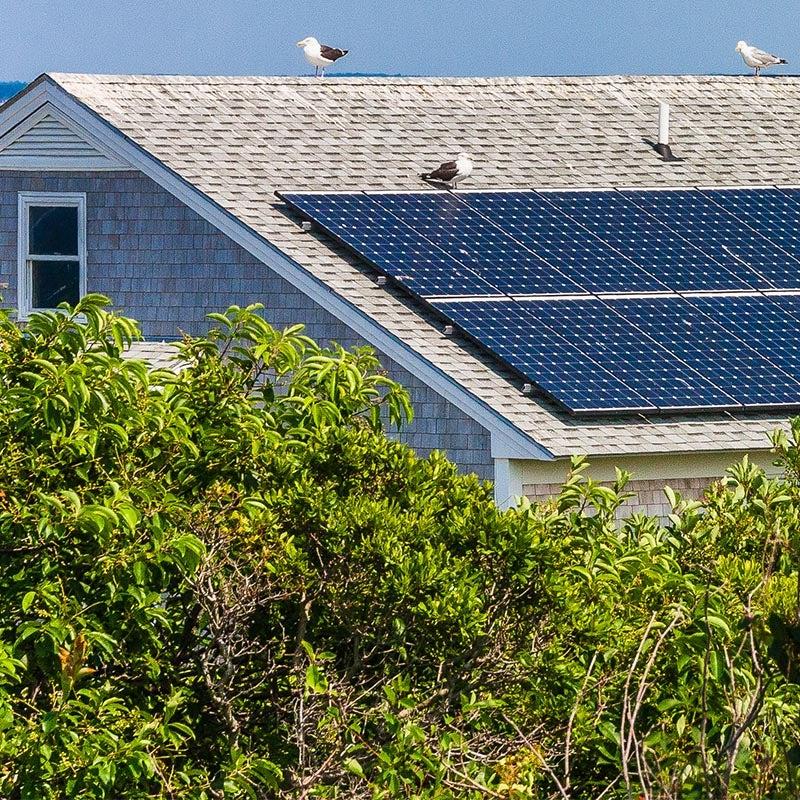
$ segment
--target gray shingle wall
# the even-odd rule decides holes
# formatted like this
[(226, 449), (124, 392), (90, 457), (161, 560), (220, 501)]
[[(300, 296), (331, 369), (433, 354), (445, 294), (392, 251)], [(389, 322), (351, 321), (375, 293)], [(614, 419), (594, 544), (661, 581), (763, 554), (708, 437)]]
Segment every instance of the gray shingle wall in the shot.
[[(631, 480), (625, 490), (634, 494), (619, 510), (618, 517), (624, 519), (638, 513), (659, 517), (664, 522), (672, 510), (664, 493), (664, 487), (668, 485), (687, 500), (696, 500), (701, 498), (704, 492), (713, 481), (709, 478), (691, 478), (677, 478), (665, 480)], [(544, 501), (558, 494), (561, 488), (561, 484), (524, 484), (523, 489), (524, 495), (534, 501)]]
[[(273, 272), (146, 176), (131, 172), (37, 174), (0, 171), (0, 282), (7, 282), (10, 288), (1, 290), (6, 305), (16, 306), (17, 256), (17, 193), (21, 191), (82, 192), (87, 193), (87, 289), (108, 295), (127, 314), (139, 320), (147, 339), (172, 339), (181, 330), (197, 334), (207, 330), (206, 314), (235, 305), (263, 302), (267, 319), (276, 327), (305, 322), (307, 334), (322, 342), (337, 341), (348, 347), (366, 343), (324, 309)], [(416, 413), (416, 421), (398, 436), (423, 454), (435, 448), (444, 449), (457, 464), (486, 478), (493, 476), (488, 432), (461, 411), (386, 357), (380, 358), (388, 372), (410, 390)]]

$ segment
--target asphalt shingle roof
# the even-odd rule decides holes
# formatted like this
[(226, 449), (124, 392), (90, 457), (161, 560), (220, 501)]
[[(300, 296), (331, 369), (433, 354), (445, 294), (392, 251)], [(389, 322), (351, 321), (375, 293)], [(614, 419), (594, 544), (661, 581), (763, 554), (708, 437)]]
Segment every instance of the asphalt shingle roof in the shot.
[[(555, 457), (577, 452), (600, 455), (765, 448), (766, 432), (782, 424), (779, 418), (741, 414), (668, 418), (577, 419), (520, 392), (520, 385), (492, 358), (467, 343), (441, 334), (422, 305), (375, 285), (371, 270), (320, 234), (303, 232), (291, 214), (274, 196), (275, 190), (423, 189), (417, 174), (459, 151), (469, 151), (477, 166), (468, 188), (800, 185), (800, 161), (795, 148), (800, 136), (800, 77), (761, 78), (724, 76), (509, 78), (302, 78), (52, 75), (51, 79), (289, 256), (547, 448)], [(644, 141), (655, 138), (659, 101), (672, 104), (672, 151), (683, 160), (664, 164)]]

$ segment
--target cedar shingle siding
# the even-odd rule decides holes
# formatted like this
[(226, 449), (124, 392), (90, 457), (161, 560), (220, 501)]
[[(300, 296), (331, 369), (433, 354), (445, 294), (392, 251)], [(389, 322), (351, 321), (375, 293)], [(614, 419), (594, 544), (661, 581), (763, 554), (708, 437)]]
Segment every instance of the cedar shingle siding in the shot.
[[(4, 305), (16, 305), (17, 262), (16, 257), (17, 195), (18, 191), (81, 192), (87, 193), (87, 282), (89, 291), (105, 293), (127, 314), (139, 320), (147, 339), (176, 339), (180, 330), (198, 334), (208, 329), (207, 312), (223, 310), (233, 304), (264, 303), (266, 319), (276, 327), (305, 322), (307, 333), (321, 342), (336, 341), (347, 346), (367, 343), (323, 309), (150, 179), (132, 172), (44, 175), (27, 172), (0, 172), (0, 281), (10, 283), (4, 293)], [(488, 478), (492, 474), (489, 434), (466, 414), (384, 356), (383, 365), (410, 390), (418, 417), (397, 436), (423, 454), (435, 448), (444, 450), (462, 468)]]

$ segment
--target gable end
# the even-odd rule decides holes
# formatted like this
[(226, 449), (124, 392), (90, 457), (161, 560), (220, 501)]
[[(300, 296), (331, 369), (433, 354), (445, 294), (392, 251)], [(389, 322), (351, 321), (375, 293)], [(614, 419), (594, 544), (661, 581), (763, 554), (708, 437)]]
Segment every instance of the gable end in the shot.
[(79, 128), (51, 105), (44, 104), (0, 138), (0, 169), (63, 170), (118, 170), (131, 167), (93, 140), (91, 136)]

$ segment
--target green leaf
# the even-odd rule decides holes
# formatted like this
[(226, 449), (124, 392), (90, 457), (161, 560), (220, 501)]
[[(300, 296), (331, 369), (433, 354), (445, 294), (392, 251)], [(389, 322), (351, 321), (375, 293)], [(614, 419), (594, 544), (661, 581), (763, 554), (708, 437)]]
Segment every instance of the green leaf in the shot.
[(365, 778), (365, 774), (361, 765), (357, 759), (350, 757), (352, 758), (346, 758), (343, 763), (344, 768), (349, 772), (361, 778)]
[(306, 669), (305, 682), (307, 689), (314, 693), (325, 693), (327, 690), (327, 681), (321, 670), (316, 665), (312, 664)]

